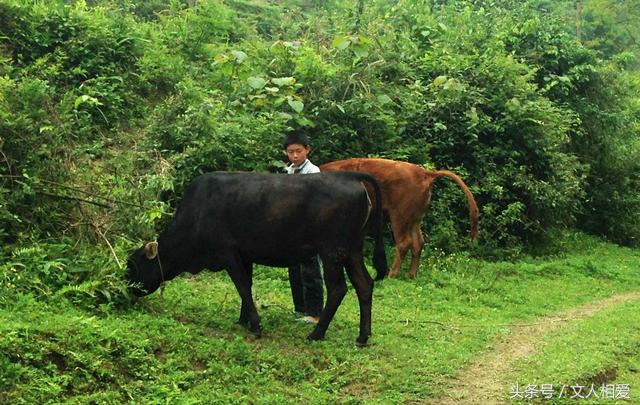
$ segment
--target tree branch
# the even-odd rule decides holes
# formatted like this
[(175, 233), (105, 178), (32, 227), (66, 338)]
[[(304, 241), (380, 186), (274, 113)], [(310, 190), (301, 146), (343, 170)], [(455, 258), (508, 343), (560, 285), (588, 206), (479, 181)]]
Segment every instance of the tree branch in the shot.
[(78, 197), (72, 196), (62, 195), (50, 193), (43, 191), (36, 191), (37, 194), (39, 194), (47, 196), (56, 198), (69, 200), (82, 202), (106, 208), (112, 208), (112, 206), (101, 203), (86, 199)]
[(123, 268), (121, 263), (118, 258), (112, 246), (106, 237), (106, 235), (100, 230), (98, 226), (94, 223), (95, 224), (91, 224), (94, 226), (95, 230), (106, 243), (110, 250), (117, 264), (119, 269)]

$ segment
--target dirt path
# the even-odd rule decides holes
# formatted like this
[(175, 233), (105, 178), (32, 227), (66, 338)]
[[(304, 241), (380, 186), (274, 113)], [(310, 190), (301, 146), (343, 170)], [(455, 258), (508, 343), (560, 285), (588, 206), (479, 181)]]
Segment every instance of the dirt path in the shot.
[(507, 403), (505, 396), (508, 392), (510, 382), (505, 380), (508, 372), (512, 370), (517, 362), (534, 354), (542, 346), (542, 339), (545, 335), (564, 327), (568, 321), (589, 317), (604, 309), (629, 301), (640, 299), (640, 291), (620, 294), (604, 299), (586, 304), (552, 316), (543, 317), (531, 322), (513, 326), (511, 333), (503, 337), (496, 345), (494, 349), (478, 358), (470, 365), (461, 371), (451, 383), (450, 396), (436, 399), (429, 403), (438, 404), (498, 404)]

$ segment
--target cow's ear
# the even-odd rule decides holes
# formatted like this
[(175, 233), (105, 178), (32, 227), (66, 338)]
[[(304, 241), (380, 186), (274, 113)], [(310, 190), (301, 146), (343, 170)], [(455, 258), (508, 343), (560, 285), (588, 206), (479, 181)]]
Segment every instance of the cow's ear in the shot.
[(145, 245), (144, 249), (147, 259), (151, 260), (155, 258), (157, 258), (156, 257), (158, 253), (158, 242), (154, 241), (153, 242), (149, 242)]

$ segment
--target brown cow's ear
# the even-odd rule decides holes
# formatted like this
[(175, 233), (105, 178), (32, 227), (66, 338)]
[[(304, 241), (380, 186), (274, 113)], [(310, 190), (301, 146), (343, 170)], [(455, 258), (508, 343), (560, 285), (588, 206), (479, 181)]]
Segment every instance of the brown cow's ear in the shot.
[(149, 242), (145, 245), (144, 249), (147, 259), (151, 260), (155, 258), (157, 258), (156, 257), (158, 253), (158, 242), (154, 241), (153, 242)]

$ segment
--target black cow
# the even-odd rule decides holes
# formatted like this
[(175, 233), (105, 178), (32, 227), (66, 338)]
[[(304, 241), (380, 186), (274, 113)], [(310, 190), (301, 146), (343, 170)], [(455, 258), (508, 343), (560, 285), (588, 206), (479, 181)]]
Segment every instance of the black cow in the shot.
[[(363, 259), (363, 246), (367, 224), (371, 211), (371, 202), (361, 181), (370, 183), (374, 188), (376, 201), (380, 201), (380, 191), (376, 180), (368, 174), (352, 172), (321, 173), (301, 176), (232, 172), (215, 172), (199, 176), (188, 187), (172, 222), (157, 239), (132, 253), (128, 260), (127, 278), (139, 286), (132, 289), (137, 296), (151, 294), (165, 281), (172, 279), (182, 272), (198, 273), (205, 268), (215, 271), (226, 269), (242, 300), (239, 322), (257, 336), (261, 334), (260, 320), (251, 293), (253, 263), (285, 268), (318, 253), (322, 261), (327, 292), (327, 302), (317, 325), (308, 338), (314, 340), (322, 339), (347, 290), (343, 268), (354, 286), (358, 297), (360, 309), (360, 328), (357, 344), (365, 345), (371, 333), (371, 312), (373, 281), (365, 267)], [(376, 281), (387, 275), (387, 262), (382, 240), (382, 207), (378, 203), (371, 220), (375, 240), (373, 262), (377, 272)]]

